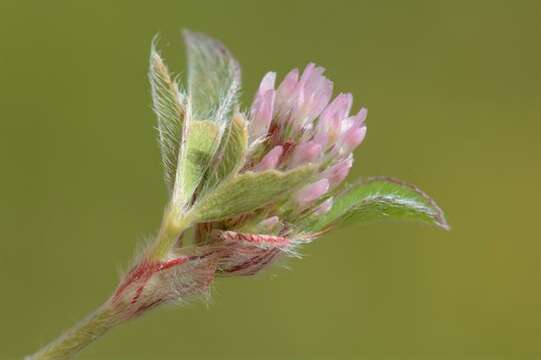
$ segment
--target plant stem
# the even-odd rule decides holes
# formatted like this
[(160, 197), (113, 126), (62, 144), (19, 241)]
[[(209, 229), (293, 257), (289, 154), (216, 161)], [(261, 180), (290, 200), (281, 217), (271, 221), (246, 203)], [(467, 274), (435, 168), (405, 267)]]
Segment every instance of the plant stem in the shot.
[(178, 213), (167, 211), (164, 216), (160, 230), (157, 237), (151, 246), (148, 248), (147, 257), (152, 260), (162, 260), (185, 230), (191, 226), (192, 220), (189, 213), (179, 217)]
[[(121, 322), (122, 316), (118, 316), (122, 309), (114, 307), (112, 302), (108, 301), (105, 305), (101, 307), (82, 321), (57, 339), (34, 354), (26, 358), (26, 360), (57, 360), (70, 359), (85, 347), (95, 340), (100, 337), (111, 328)], [(179, 217), (177, 212), (166, 211), (162, 223), (160, 230), (156, 239), (148, 248), (145, 255), (146, 260), (159, 262), (164, 259), (176, 241), (191, 224), (191, 217), (187, 216)]]
[(93, 313), (51, 343), (47, 345), (34, 354), (26, 358), (26, 360), (57, 360), (70, 359), (85, 347), (100, 337), (111, 328), (121, 322), (115, 315), (112, 309), (108, 306), (102, 306)]

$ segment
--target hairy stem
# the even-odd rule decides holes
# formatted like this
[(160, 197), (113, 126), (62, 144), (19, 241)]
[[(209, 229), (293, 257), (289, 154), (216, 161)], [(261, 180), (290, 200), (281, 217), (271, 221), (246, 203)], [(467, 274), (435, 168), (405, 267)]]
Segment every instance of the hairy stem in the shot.
[[(32, 355), (27, 357), (26, 360), (55, 360), (70, 359), (85, 347), (104, 334), (111, 328), (120, 323), (124, 319), (128, 319), (135, 314), (131, 314), (127, 317), (118, 315), (128, 308), (124, 308), (127, 304), (113, 297), (108, 302), (64, 334)], [(191, 220), (189, 216), (180, 217), (176, 212), (166, 211), (162, 223), (159, 233), (155, 240), (148, 248), (145, 253), (144, 259), (155, 262), (163, 261), (171, 248), (182, 234), (191, 224)], [(122, 289), (122, 280), (120, 287)]]
[(163, 260), (171, 248), (186, 229), (190, 227), (192, 223), (190, 213), (179, 216), (177, 212), (166, 211), (162, 223), (160, 230), (157, 237), (147, 250), (147, 257), (152, 260), (158, 261)]
[(103, 306), (97, 310), (57, 339), (44, 347), (34, 354), (26, 358), (26, 360), (58, 360), (69, 359), (73, 357), (85, 347), (103, 335), (111, 328), (121, 322), (115, 315), (112, 309), (108, 306)]

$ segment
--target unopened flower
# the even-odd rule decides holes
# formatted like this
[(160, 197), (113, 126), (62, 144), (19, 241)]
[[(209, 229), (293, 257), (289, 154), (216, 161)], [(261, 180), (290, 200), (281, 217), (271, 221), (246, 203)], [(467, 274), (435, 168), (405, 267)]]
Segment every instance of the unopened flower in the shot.
[(240, 85), (240, 66), (228, 50), (217, 41), (201, 34), (185, 32), (188, 55), (188, 71), (186, 87), (181, 87), (169, 71), (156, 49), (152, 47), (149, 72), (154, 107), (158, 120), (159, 141), (170, 198), (158, 234), (124, 277), (109, 300), (89, 319), (35, 355), (35, 359), (68, 356), (115, 324), (135, 317), (163, 303), (186, 301), (198, 295), (206, 295), (213, 281), (218, 277), (255, 275), (281, 258), (300, 255), (300, 248), (340, 224), (387, 219), (414, 219), (448, 228), (442, 212), (432, 199), (415, 187), (390, 178), (368, 178), (344, 184), (354, 162), (354, 150), (365, 140), (367, 109), (354, 104), (352, 93), (340, 93), (333, 98), (334, 83), (326, 77), (324, 68), (311, 63), (301, 71), (293, 69), (277, 84), (277, 73), (269, 72), (264, 76), (250, 106), (244, 111), (238, 100)]

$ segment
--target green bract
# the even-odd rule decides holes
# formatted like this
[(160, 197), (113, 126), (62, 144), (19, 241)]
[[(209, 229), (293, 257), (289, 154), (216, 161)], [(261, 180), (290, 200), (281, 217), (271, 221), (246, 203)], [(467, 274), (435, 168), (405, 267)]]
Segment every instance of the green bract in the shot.
[(363, 180), (353, 185), (346, 185), (345, 189), (335, 197), (334, 204), (330, 210), (324, 214), (306, 219), (303, 224), (310, 231), (321, 231), (338, 224), (343, 225), (354, 223), (363, 223), (372, 221), (387, 220), (397, 221), (404, 220), (415, 220), (436, 225), (445, 229), (450, 229), (442, 211), (429, 196), (414, 186), (407, 184), (395, 179), (383, 177), (376, 177)]
[(196, 203), (191, 211), (196, 213), (195, 217), (198, 222), (204, 222), (221, 220), (261, 208), (271, 203), (275, 203), (291, 194), (306, 182), (314, 174), (314, 169), (308, 165), (297, 169), (284, 172), (274, 170), (270, 170), (258, 173), (250, 172), (243, 173), (224, 182), (221, 185), (198, 201)]

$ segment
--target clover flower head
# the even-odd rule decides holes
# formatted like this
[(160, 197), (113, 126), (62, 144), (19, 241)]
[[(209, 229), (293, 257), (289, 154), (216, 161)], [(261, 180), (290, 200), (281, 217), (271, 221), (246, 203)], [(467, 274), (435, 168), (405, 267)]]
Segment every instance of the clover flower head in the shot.
[(165, 179), (169, 192), (169, 198), (159, 232), (137, 259), (129, 272), (123, 276), (116, 290), (106, 303), (84, 322), (35, 354), (34, 359), (67, 358), (117, 323), (136, 317), (163, 303), (182, 302), (207, 294), (216, 277), (246, 276), (256, 274), (282, 258), (300, 255), (301, 247), (339, 226), (378, 220), (417, 220), (449, 229), (443, 213), (431, 198), (416, 187), (391, 178), (380, 177), (364, 178), (347, 184), (345, 180), (354, 164), (353, 151), (365, 140), (367, 111), (363, 106), (354, 109), (352, 93), (339, 93), (333, 98), (334, 83), (324, 75), (325, 69), (310, 62), (301, 73), (298, 69), (291, 70), (277, 86), (275, 72), (269, 72), (264, 76), (249, 108), (243, 113), (238, 96), (241, 86), (240, 67), (233, 55), (219, 42), (202, 34), (185, 31), (184, 36), (187, 47), (188, 71), (184, 87), (171, 73), (153, 44), (151, 51), (149, 75)]
[[(205, 294), (216, 277), (244, 276), (256, 274), (281, 258), (300, 255), (300, 247), (347, 220), (367, 221), (388, 218), (415, 218), (447, 228), (442, 212), (428, 196), (416, 188), (392, 179), (369, 178), (344, 186), (345, 180), (354, 163), (353, 151), (365, 140), (367, 109), (362, 107), (354, 111), (352, 93), (339, 93), (333, 98), (334, 83), (326, 77), (324, 68), (310, 62), (301, 73), (298, 69), (291, 70), (278, 85), (276, 72), (268, 72), (263, 78), (248, 110), (244, 113), (239, 110), (240, 67), (232, 55), (221, 43), (202, 34), (184, 32), (188, 51), (188, 81), (185, 91), (176, 81), (153, 46), (151, 54), (150, 77), (166, 179), (171, 195), (162, 227), (155, 243), (125, 278), (111, 301), (127, 306), (127, 318), (164, 302), (184, 300), (198, 294)], [(195, 228), (192, 236), (187, 235), (186, 228)]]
[(347, 175), (353, 163), (353, 150), (363, 141), (366, 134), (366, 121), (367, 109), (361, 108), (356, 115), (350, 115), (353, 97), (350, 93), (338, 94), (332, 102), (333, 83), (324, 76), (324, 69), (310, 62), (300, 77), (298, 69), (292, 70), (275, 90), (276, 73), (268, 72), (262, 80), (251, 107), (249, 115), (249, 135), (252, 142), (259, 145), (263, 154), (260, 158), (251, 159), (254, 164), (253, 170), (258, 171), (271, 169), (288, 170), (308, 164), (318, 164), (318, 179), (304, 187), (295, 196), (299, 204), (311, 204), (341, 183)]
[[(247, 113), (240, 112), (237, 97), (240, 86), (240, 67), (229, 51), (220, 43), (201, 34), (186, 32), (185, 37), (188, 48), (188, 86), (183, 91), (153, 46), (151, 54), (150, 76), (166, 178), (171, 195), (163, 225), (156, 242), (124, 279), (112, 299), (113, 304), (122, 304), (127, 319), (166, 301), (182, 301), (195, 295), (206, 293), (215, 276), (236, 276), (256, 274), (283, 256), (298, 255), (299, 246), (312, 241), (344, 219), (355, 218), (370, 220), (391, 216), (406, 218), (413, 217), (447, 227), (441, 211), (430, 198), (416, 188), (393, 180), (380, 178), (370, 179), (344, 186), (344, 181), (353, 165), (353, 151), (365, 140), (367, 110), (363, 107), (352, 113), (353, 99), (352, 93), (340, 93), (333, 98), (333, 82), (324, 75), (325, 69), (310, 62), (301, 73), (298, 69), (291, 70), (277, 86), (275, 72), (269, 72), (264, 76)], [(196, 228), (191, 239), (184, 233), (187, 227)]]

